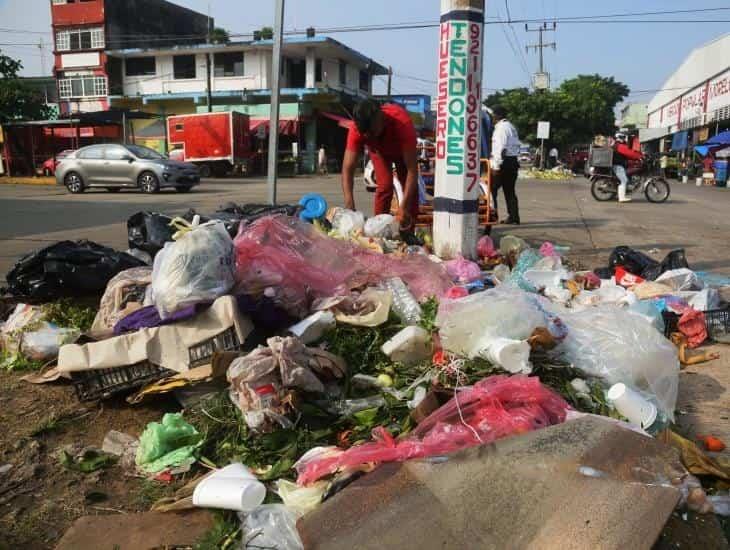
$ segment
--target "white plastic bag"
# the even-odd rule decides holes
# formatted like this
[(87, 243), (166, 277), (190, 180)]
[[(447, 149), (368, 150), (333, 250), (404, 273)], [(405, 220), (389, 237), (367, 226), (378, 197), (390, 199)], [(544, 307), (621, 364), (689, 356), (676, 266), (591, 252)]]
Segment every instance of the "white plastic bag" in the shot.
[(152, 278), (152, 295), (158, 311), (163, 319), (184, 306), (205, 301), (212, 301), (230, 291), (234, 285), (233, 243), (222, 221), (212, 221), (192, 228), (175, 241), (166, 243), (164, 248), (155, 256)]
[(348, 238), (354, 233), (363, 229), (365, 222), (364, 213), (337, 207), (332, 217), (332, 228), (335, 235), (341, 238)]
[(680, 367), (675, 346), (662, 335), (643, 315), (615, 305), (604, 305), (572, 313), (565, 309), (558, 313), (567, 330), (567, 336), (554, 351), (588, 375), (603, 379), (609, 386), (621, 382), (640, 392), (658, 405), (659, 409), (673, 421), (677, 395)]
[(548, 326), (548, 322), (544, 314), (538, 306), (537, 297), (509, 285), (504, 285), (497, 288), (474, 294), (455, 300), (443, 301), (439, 309), (436, 322), (440, 329), (440, 337), (443, 348), (447, 351), (472, 358), (485, 355), (484, 344), (492, 338), (505, 338), (513, 340), (526, 340), (533, 332), (535, 328)]
[(399, 234), (399, 224), (395, 217), (390, 214), (381, 214), (370, 218), (365, 222), (363, 232), (366, 237), (392, 239), (398, 238)]
[(32, 360), (45, 361), (53, 359), (57, 357), (61, 346), (73, 341), (80, 335), (80, 331), (76, 329), (66, 328), (61, 328), (51, 324), (46, 323), (44, 327), (36, 331), (26, 333), (22, 336), (21, 351), (24, 356)]
[(296, 516), (287, 506), (280, 504), (269, 504), (260, 506), (246, 514), (239, 514), (242, 523), (243, 539), (242, 549), (259, 549), (264, 548), (280, 550), (303, 550), (304, 547), (296, 527)]
[(696, 273), (689, 269), (685, 268), (679, 268), (681, 269), (670, 270), (663, 273), (656, 278), (655, 282), (667, 285), (677, 291), (700, 290), (704, 288), (704, 282), (698, 277)]

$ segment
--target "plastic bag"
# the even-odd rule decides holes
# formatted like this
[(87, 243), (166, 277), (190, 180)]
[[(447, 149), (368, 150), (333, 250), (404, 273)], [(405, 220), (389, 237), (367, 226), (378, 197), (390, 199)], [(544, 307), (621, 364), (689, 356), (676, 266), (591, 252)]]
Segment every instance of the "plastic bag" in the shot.
[(295, 483), (284, 479), (281, 479), (276, 482), (276, 491), (286, 506), (295, 509), (301, 516), (315, 509), (321, 504), (323, 496), (329, 485), (328, 481), (322, 481), (314, 483), (307, 487), (301, 487)]
[(128, 218), (127, 225), (127, 230), (129, 247), (133, 249), (139, 249), (149, 254), (153, 258), (164, 247), (166, 242), (172, 241), (172, 236), (175, 231), (171, 226), (172, 218), (169, 216), (155, 212), (143, 211), (134, 214)]
[(341, 238), (348, 238), (365, 227), (365, 220), (363, 212), (348, 210), (344, 208), (336, 207), (331, 217), (332, 230), (335, 235)]
[(527, 243), (522, 239), (518, 237), (510, 235), (507, 235), (501, 238), (499, 247), (501, 254), (506, 257), (511, 254), (518, 255), (524, 250), (528, 248)]
[(704, 283), (692, 270), (685, 268), (681, 268), (667, 271), (658, 276), (655, 281), (658, 283), (665, 284), (669, 286), (676, 291), (702, 290), (704, 287)]
[(547, 326), (548, 323), (544, 314), (538, 306), (536, 298), (518, 289), (508, 286), (502, 286), (452, 301), (441, 301), (436, 320), (443, 349), (454, 353), (472, 358), (480, 356), (484, 348), (485, 342), (497, 337), (515, 340), (526, 340), (533, 332), (535, 328)]
[(238, 514), (242, 524), (243, 540), (242, 549), (305, 550), (296, 527), (296, 516), (287, 506), (280, 504), (266, 504), (258, 507), (246, 514)]
[(277, 305), (302, 318), (309, 313), (309, 305), (313, 299), (347, 294), (350, 289), (379, 282), (394, 277), (400, 277), (418, 300), (432, 296), (441, 297), (452, 285), (444, 267), (421, 255), (399, 257), (371, 252), (349, 242), (331, 238), (321, 234), (311, 225), (294, 218), (278, 216), (263, 218), (241, 231), (235, 240), (236, 276), (239, 289), (248, 294), (258, 295), (267, 292)]
[(17, 296), (26, 296), (41, 300), (53, 300), (63, 297), (76, 297), (97, 295), (103, 292), (111, 278), (120, 272), (130, 268), (144, 266), (143, 262), (134, 257), (90, 241), (82, 240), (76, 242), (62, 241), (23, 257), (7, 275), (8, 292)]
[(370, 218), (365, 222), (363, 232), (366, 237), (377, 238), (395, 239), (399, 237), (399, 224), (395, 217), (389, 214), (381, 214)]
[(215, 221), (193, 227), (176, 241), (165, 245), (162, 251), (156, 256), (152, 276), (152, 291), (155, 304), (163, 319), (184, 306), (205, 301), (212, 301), (230, 291), (234, 285), (233, 252), (233, 242), (221, 222)]
[(112, 330), (117, 323), (128, 315), (143, 307), (146, 290), (152, 279), (152, 268), (146, 266), (127, 270), (118, 274), (110, 280), (100, 302), (99, 308), (91, 328), (92, 331)]
[(667, 271), (683, 268), (689, 268), (684, 249), (680, 249), (674, 250), (667, 254), (663, 261), (660, 263), (643, 253), (626, 246), (619, 246), (614, 249), (609, 258), (609, 268), (613, 269), (618, 266), (622, 266), (632, 274), (639, 275), (645, 279), (652, 281), (656, 279), (659, 275)]
[(470, 261), (459, 255), (454, 259), (445, 262), (446, 270), (453, 281), (461, 283), (469, 283), (481, 278), (481, 269), (477, 263)]
[(80, 334), (80, 330), (69, 328), (63, 328), (50, 324), (46, 323), (46, 326), (36, 331), (26, 333), (22, 336), (21, 351), (24, 356), (32, 360), (47, 361), (58, 357), (59, 348), (63, 345), (74, 341)]
[(149, 423), (140, 437), (135, 462), (144, 472), (153, 473), (161, 471), (171, 466), (179, 466), (185, 464), (192, 464), (195, 459), (194, 453), (202, 441), (202, 436), (195, 428), (184, 420), (181, 413), (165, 413), (161, 423), (155, 422)]
[(640, 315), (614, 305), (604, 305), (573, 313), (567, 310), (559, 310), (560, 320), (567, 328), (567, 336), (554, 351), (588, 375), (600, 378), (610, 385), (621, 382), (640, 392), (646, 397), (654, 401), (665, 415), (673, 421), (678, 389), (679, 362), (676, 348)]
[(490, 236), (484, 234), (479, 240), (477, 244), (477, 252), (480, 258), (486, 259), (494, 257), (498, 255), (497, 251), (495, 249), (494, 243)]
[(512, 271), (510, 276), (507, 282), (514, 285), (518, 286), (522, 289), (531, 292), (535, 292), (536, 288), (524, 277), (525, 272), (529, 270), (542, 259), (541, 258), (540, 254), (534, 250), (528, 248), (521, 252), (515, 266)]
[(323, 449), (328, 452), (307, 453), (295, 465), (298, 475), (297, 484), (307, 485), (338, 470), (357, 468), (369, 463), (379, 463), (442, 455), (482, 444), (486, 444), (508, 436), (527, 432), (563, 422), (570, 407), (560, 396), (545, 386), (535, 377), (498, 375), (481, 380), (473, 386), (462, 389), (449, 401), (426, 418), (409, 434), (397, 440), (381, 425), (373, 430), (374, 441), (339, 452)]

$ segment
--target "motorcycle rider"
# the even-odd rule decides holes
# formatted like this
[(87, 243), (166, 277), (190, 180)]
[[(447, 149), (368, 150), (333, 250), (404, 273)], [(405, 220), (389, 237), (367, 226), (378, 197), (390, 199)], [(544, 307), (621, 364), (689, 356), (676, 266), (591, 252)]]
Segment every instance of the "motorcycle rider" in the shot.
[(641, 153), (630, 148), (627, 144), (627, 135), (620, 132), (615, 134), (614, 152), (613, 159), (613, 171), (620, 183), (618, 187), (618, 203), (629, 202), (632, 200), (627, 194), (628, 178), (626, 171), (628, 164), (628, 160), (642, 160), (643, 156)]

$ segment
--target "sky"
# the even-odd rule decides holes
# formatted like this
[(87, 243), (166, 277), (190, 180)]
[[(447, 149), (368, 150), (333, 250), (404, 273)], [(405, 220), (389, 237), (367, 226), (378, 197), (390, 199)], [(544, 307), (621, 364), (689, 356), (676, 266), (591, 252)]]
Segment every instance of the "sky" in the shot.
[[(553, 86), (578, 74), (598, 74), (612, 76), (628, 85), (633, 93), (628, 100), (648, 102), (654, 93), (641, 90), (656, 90), (693, 49), (726, 32), (730, 15), (729, 11), (646, 17), (650, 19), (672, 18), (692, 21), (680, 24), (625, 23), (617, 24), (573, 24), (559, 21), (556, 32), (545, 33), (545, 41), (557, 42), (557, 51), (545, 50), (545, 64)], [(434, 93), (437, 63), (438, 28), (410, 30), (334, 33), (328, 34), (386, 66), (393, 66), (393, 93)], [(440, 0), (286, 0), (285, 29), (317, 28), (438, 21)], [(507, 19), (507, 8), (512, 20), (554, 18), (689, 9), (730, 7), (728, 0), (614, 0), (610, 2), (570, 0), (487, 0), (487, 18), (491, 21)], [(529, 74), (537, 71), (538, 59), (535, 53), (525, 53), (525, 45), (537, 42), (537, 33), (526, 33), (523, 23), (491, 24), (485, 27), (484, 82), (487, 91), (529, 85)], [(50, 42), (50, 0), (0, 0), (0, 44)], [(275, 0), (175, 0), (180, 4), (204, 13), (210, 12), (217, 25), (233, 33), (245, 33), (273, 23)], [(4, 53), (23, 60), (23, 75), (41, 75), (41, 50), (35, 46), (0, 46)], [(50, 47), (46, 47), (45, 66), (50, 72), (51, 60)], [(379, 77), (375, 84), (376, 93), (384, 90), (385, 80)]]

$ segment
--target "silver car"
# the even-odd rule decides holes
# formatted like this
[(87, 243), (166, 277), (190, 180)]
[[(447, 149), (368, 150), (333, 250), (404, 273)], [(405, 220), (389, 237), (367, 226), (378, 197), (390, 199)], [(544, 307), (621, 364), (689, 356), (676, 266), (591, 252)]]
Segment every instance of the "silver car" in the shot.
[(105, 188), (110, 191), (115, 192), (124, 188), (139, 189), (147, 193), (155, 193), (165, 187), (173, 187), (180, 192), (187, 192), (201, 181), (198, 169), (194, 164), (171, 160), (150, 148), (136, 145), (108, 144), (99, 144), (81, 148), (63, 159), (56, 169), (57, 184), (66, 186), (70, 193), (81, 193), (88, 188)]

